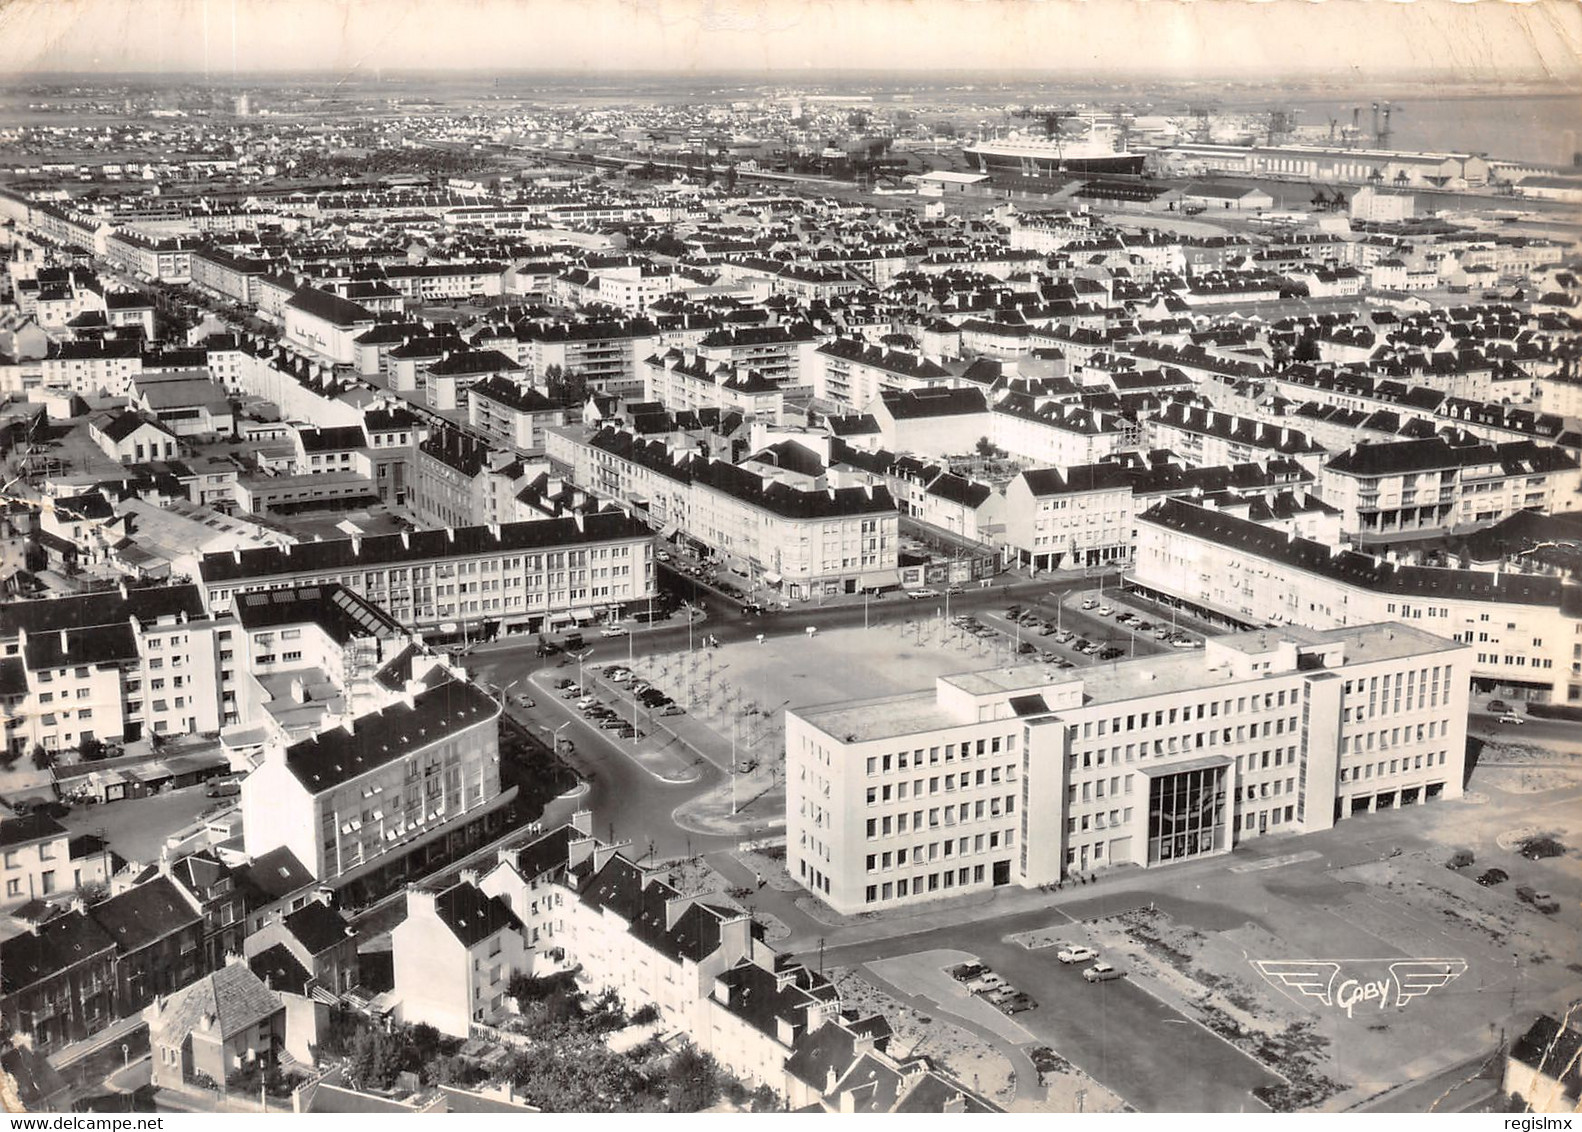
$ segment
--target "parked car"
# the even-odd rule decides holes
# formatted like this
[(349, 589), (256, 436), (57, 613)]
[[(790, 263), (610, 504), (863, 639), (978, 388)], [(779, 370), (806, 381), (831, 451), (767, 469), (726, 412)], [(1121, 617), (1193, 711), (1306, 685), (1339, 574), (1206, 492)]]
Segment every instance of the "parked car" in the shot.
[(522, 709), (530, 709), (536, 706), (536, 702), (530, 697), (524, 694), (517, 694), (512, 697), (512, 702), (518, 707)]
[(1486, 713), (1498, 716), (1508, 713), (1512, 710), (1503, 700), (1493, 699), (1488, 702), (1485, 708)]
[(940, 597), (939, 590), (926, 587), (908, 591), (907, 594), (908, 598), (914, 600)]
[(967, 983), (967, 989), (974, 994), (983, 994), (997, 989), (1005, 985), (1003, 977), (991, 971), (987, 971)]
[(663, 710), (659, 713), (663, 716), (671, 716), (685, 714), (685, 709), (674, 703), (669, 703), (663, 706)]
[(995, 1003), (997, 1008), (1007, 1015), (1011, 1015), (1032, 1010), (1036, 1008), (1038, 1004), (1033, 998), (1024, 992), (1017, 992)]
[(1057, 951), (1056, 956), (1060, 962), (1066, 964), (1081, 963), (1091, 959), (1097, 959), (1099, 952), (1090, 946), (1082, 944), (1073, 944)]
[(1084, 598), (1081, 603), (1082, 610), (1093, 610), (1098, 608), (1099, 602), (1093, 598)]
[(1552, 914), (1559, 911), (1561, 905), (1548, 892), (1524, 885), (1516, 887), (1515, 892), (1516, 897), (1523, 902), (1531, 905), (1537, 910), (1546, 914)]
[(1100, 616), (1111, 616), (1114, 612), (1113, 608), (1106, 604), (1099, 606), (1096, 611)]
[(603, 627), (600, 631), (602, 637), (619, 637), (627, 635), (629, 631), (626, 626), (619, 624), (611, 624)]
[(950, 975), (957, 981), (966, 982), (985, 972), (986, 968), (982, 964), (971, 963), (958, 965), (949, 970)]
[(630, 726), (627, 722), (617, 717), (611, 716), (611, 717), (600, 720), (597, 726), (602, 730), (619, 730), (627, 728)]
[(568, 700), (575, 700), (579, 699), (584, 695), (583, 690), (578, 684), (568, 684), (561, 692), (562, 698)]
[(574, 687), (574, 682), (567, 678), (562, 677), (556, 681), (555, 686), (559, 691)]
[(209, 781), (206, 788), (206, 796), (212, 798), (232, 797), (240, 794), (241, 786), (240, 778), (233, 776), (227, 776)]
[(576, 705), (578, 709), (585, 710), (596, 705), (598, 701), (596, 697), (591, 695), (585, 695), (577, 699)]
[(1108, 963), (1102, 961), (1083, 971), (1083, 978), (1091, 983), (1116, 980), (1122, 977), (1124, 973)]
[(1508, 712), (1499, 716), (1497, 722), (1503, 724), (1524, 725), (1525, 721), (1524, 717), (1513, 712)]
[(1506, 882), (1509, 878), (1508, 873), (1496, 867), (1487, 870), (1475, 879), (1478, 884), (1485, 887), (1492, 887)]
[(1124, 655), (1124, 650), (1113, 646), (1106, 646), (1097, 655), (1099, 660), (1109, 660), (1116, 659)]
[(1056, 634), (1055, 638), (1057, 643), (1065, 644), (1074, 641), (1076, 636), (1072, 631), (1062, 630)]

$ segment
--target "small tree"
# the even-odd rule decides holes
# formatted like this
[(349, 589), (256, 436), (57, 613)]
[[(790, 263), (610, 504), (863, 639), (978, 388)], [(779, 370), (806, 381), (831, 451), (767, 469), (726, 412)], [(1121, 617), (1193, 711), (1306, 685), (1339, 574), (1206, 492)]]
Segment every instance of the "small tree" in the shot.
[(674, 1054), (666, 1074), (666, 1101), (668, 1109), (673, 1112), (697, 1112), (715, 1103), (720, 1095), (719, 1075), (713, 1057), (688, 1043)]
[(35, 745), (31, 754), (31, 758), (35, 768), (42, 770), (48, 769), (52, 764), (53, 760), (49, 752), (41, 745)]
[(347, 1071), (361, 1089), (385, 1090), (391, 1087), (399, 1074), (407, 1065), (409, 1049), (403, 1037), (370, 1029), (362, 1032), (354, 1039)]
[(987, 436), (979, 437), (976, 443), (975, 449), (978, 455), (986, 459), (991, 457), (995, 454), (996, 448)]
[(751, 1110), (756, 1113), (772, 1112), (777, 1111), (781, 1108), (780, 1098), (773, 1088), (766, 1084), (762, 1084), (752, 1091), (750, 1098)]

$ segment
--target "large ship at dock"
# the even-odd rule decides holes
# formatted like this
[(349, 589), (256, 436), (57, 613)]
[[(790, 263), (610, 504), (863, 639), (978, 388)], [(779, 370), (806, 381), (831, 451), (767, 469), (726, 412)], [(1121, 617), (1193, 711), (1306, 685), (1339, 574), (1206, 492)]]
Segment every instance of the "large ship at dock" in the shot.
[(1082, 137), (1023, 138), (991, 139), (965, 147), (964, 154), (981, 173), (1009, 173), (1029, 177), (1061, 175), (1135, 175), (1143, 173), (1144, 155), (1117, 147), (1111, 131), (1095, 126)]

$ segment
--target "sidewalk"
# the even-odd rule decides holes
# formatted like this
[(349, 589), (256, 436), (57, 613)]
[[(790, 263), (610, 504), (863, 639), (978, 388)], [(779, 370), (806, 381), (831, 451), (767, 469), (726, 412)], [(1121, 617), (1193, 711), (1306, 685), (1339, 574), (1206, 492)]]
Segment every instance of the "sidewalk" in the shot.
[(95, 1034), (63, 1047), (47, 1058), (51, 1066), (58, 1071), (66, 1069), (92, 1056), (111, 1044), (118, 1045), (128, 1035), (147, 1025), (140, 1014), (117, 1020)]

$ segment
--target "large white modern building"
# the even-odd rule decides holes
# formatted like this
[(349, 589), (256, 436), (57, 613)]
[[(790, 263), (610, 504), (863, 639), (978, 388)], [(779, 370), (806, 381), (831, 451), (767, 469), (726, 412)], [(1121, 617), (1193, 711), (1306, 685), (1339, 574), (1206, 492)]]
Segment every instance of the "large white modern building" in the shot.
[(1224, 853), (1251, 837), (1327, 829), (1344, 816), (1461, 795), (1471, 649), (1402, 623), (1383, 623), (1322, 632), (1293, 628), (1247, 632), (1209, 640), (1205, 650), (1068, 672), (1034, 665), (942, 676), (932, 691), (786, 712), (788, 865), (793, 876), (839, 912), (859, 912), (1009, 885), (1029, 887), (1108, 865), (1156, 865)]

